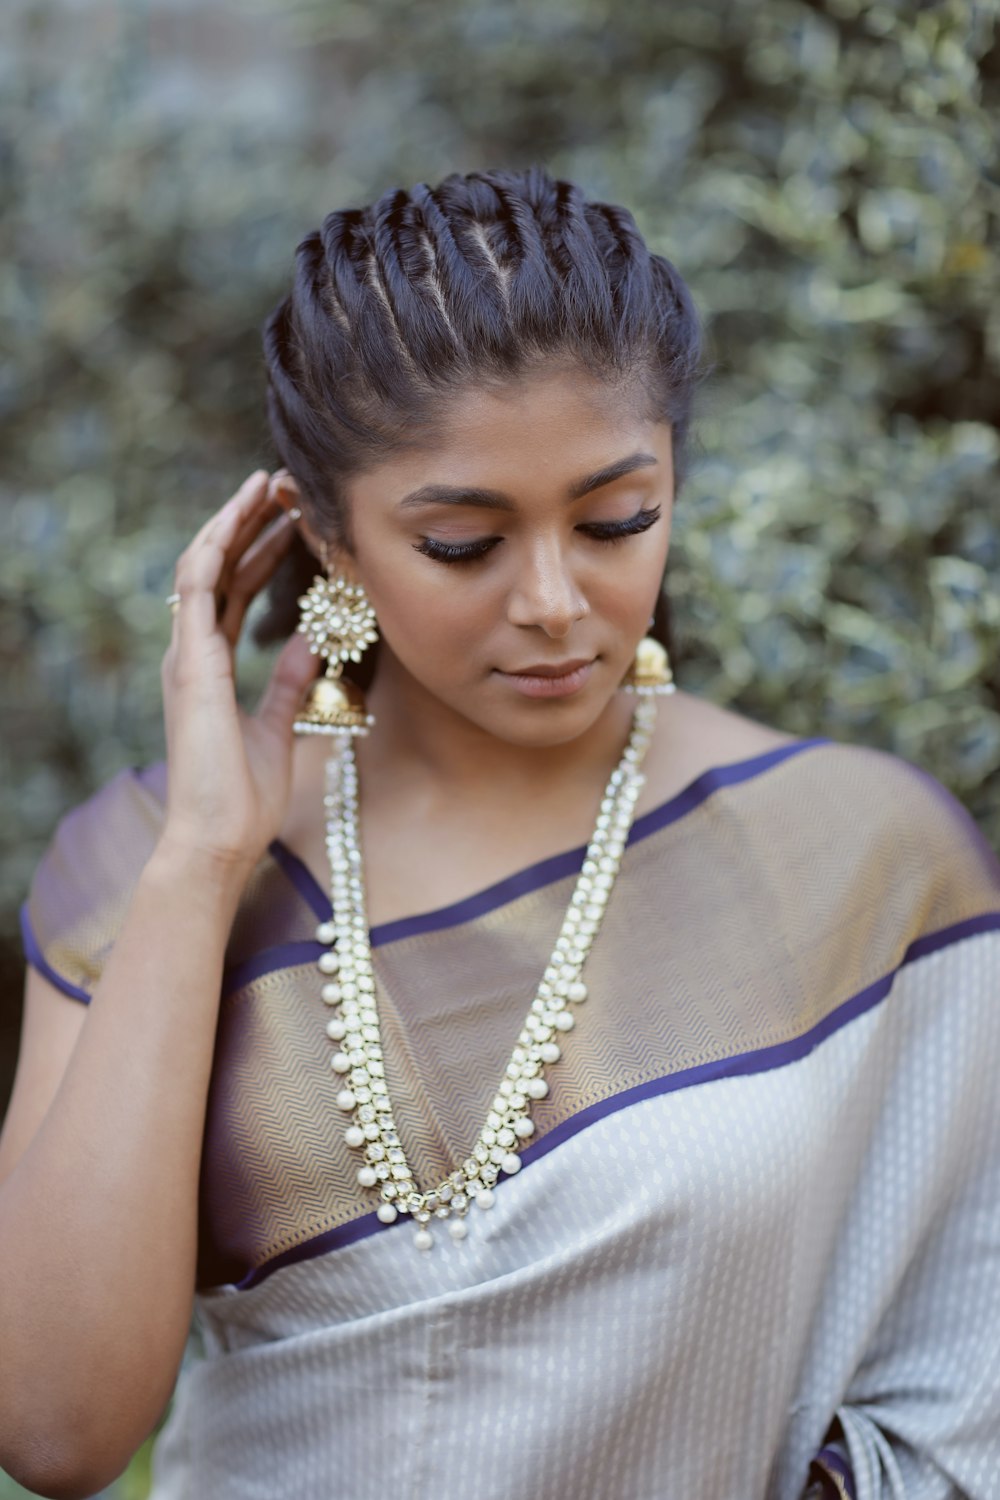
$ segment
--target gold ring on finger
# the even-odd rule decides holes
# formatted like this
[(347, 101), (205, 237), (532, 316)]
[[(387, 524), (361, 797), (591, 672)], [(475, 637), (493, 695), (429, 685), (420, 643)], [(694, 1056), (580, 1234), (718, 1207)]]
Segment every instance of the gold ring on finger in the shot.
[(172, 614), (176, 614), (180, 606), (181, 596), (179, 593), (173, 593), (166, 597), (165, 601), (170, 609)]

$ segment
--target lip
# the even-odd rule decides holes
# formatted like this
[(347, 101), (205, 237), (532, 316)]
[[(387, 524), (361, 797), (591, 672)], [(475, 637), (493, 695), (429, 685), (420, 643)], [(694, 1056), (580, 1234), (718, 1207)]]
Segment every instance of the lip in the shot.
[(541, 664), (515, 672), (497, 672), (519, 692), (529, 697), (542, 698), (564, 697), (579, 691), (588, 679), (596, 659), (579, 659), (559, 664)]
[(503, 675), (535, 677), (562, 677), (585, 665), (589, 665), (592, 659), (578, 658), (555, 664), (533, 664), (507, 672)]

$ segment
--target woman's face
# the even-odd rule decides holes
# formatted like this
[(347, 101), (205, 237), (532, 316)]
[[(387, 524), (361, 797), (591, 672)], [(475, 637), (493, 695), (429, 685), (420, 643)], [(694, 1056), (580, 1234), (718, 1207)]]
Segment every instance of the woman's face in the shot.
[[(561, 744), (588, 730), (606, 708), (648, 627), (663, 577), (672, 519), (673, 479), (670, 426), (637, 419), (628, 401), (584, 374), (558, 372), (515, 382), (498, 393), (470, 390), (450, 406), (448, 435), (431, 453), (399, 456), (349, 484), (354, 554), (343, 570), (361, 580), (375, 610), (381, 639), (378, 675), (388, 672), (415, 708), (427, 696), (504, 741), (524, 746)], [(571, 677), (540, 683), (531, 670), (582, 665)]]

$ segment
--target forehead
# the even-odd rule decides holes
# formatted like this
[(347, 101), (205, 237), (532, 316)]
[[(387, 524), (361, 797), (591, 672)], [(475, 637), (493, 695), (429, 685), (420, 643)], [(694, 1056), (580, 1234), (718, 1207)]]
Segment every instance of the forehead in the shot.
[(476, 387), (446, 397), (434, 443), (423, 450), (407, 450), (352, 481), (351, 488), (358, 502), (380, 500), (389, 503), (425, 483), (468, 484), (529, 495), (551, 487), (566, 488), (571, 482), (642, 447), (654, 453), (662, 464), (669, 462), (670, 432), (667, 424), (650, 422), (641, 415), (641, 392), (615, 388), (582, 371), (534, 374), (503, 385)]

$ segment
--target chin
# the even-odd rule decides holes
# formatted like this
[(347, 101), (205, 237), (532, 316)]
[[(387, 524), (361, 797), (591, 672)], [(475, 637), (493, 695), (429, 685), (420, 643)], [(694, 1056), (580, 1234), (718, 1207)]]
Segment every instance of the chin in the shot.
[(524, 748), (544, 748), (570, 743), (589, 730), (607, 709), (610, 699), (597, 701), (572, 700), (529, 702), (519, 711), (505, 713), (502, 717), (492, 714), (477, 720), (481, 727), (501, 741)]

